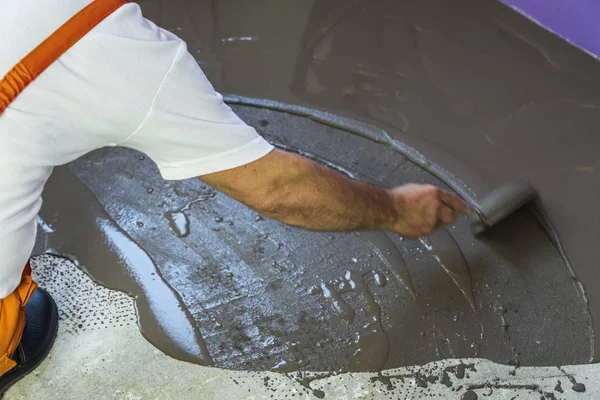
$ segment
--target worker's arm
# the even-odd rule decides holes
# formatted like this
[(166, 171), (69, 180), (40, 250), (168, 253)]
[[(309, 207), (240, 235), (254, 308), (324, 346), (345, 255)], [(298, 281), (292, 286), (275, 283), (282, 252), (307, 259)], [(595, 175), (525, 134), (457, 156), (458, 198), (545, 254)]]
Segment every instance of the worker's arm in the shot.
[(429, 185), (407, 185), (388, 190), (357, 182), (301, 156), (275, 150), (265, 157), (244, 166), (200, 177), (204, 181), (262, 214), (288, 224), (312, 230), (329, 231), (380, 230), (392, 231), (406, 237), (417, 237), (429, 234), (438, 226), (453, 222), (456, 212), (465, 214), (469, 211), (467, 205), (455, 195)]

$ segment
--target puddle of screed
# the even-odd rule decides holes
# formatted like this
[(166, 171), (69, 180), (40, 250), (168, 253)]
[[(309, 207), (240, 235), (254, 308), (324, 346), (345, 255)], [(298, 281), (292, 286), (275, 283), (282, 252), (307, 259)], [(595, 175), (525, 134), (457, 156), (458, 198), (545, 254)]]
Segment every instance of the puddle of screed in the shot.
[[(252, 370), (374, 371), (456, 357), (483, 357), (497, 362), (528, 365), (556, 365), (586, 362), (591, 356), (591, 328), (585, 300), (547, 235), (526, 210), (514, 216), (483, 241), (474, 241), (464, 220), (421, 241), (410, 241), (380, 232), (349, 234), (316, 233), (288, 227), (260, 216), (198, 181), (163, 182), (149, 159), (126, 149), (105, 149), (85, 157), (65, 169), (58, 169), (48, 183), (41, 217), (49, 231), (45, 243), (51, 251), (73, 257), (98, 282), (136, 295), (140, 326), (145, 336), (160, 349), (178, 358), (200, 363), (210, 363), (209, 353), (217, 367)], [(389, 186), (410, 181), (442, 185), (435, 177), (406, 159), (395, 150), (358, 135), (304, 118), (272, 110), (235, 106), (234, 110), (275, 144), (292, 151), (298, 151), (360, 179)], [(573, 325), (588, 329), (573, 330)], [(205, 345), (207, 352), (196, 351)]]

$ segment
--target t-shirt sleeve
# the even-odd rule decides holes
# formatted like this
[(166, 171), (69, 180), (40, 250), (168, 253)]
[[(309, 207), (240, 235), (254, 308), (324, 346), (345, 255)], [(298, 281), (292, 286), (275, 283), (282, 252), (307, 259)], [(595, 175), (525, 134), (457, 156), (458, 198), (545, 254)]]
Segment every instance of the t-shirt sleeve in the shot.
[(187, 51), (183, 41), (170, 68), (159, 87), (147, 116), (136, 131), (120, 144), (143, 152), (155, 161), (164, 179), (173, 180), (185, 179), (230, 169), (250, 163), (268, 154), (274, 148), (252, 128), (246, 124), (225, 104), (221, 95), (214, 90), (195, 60)]

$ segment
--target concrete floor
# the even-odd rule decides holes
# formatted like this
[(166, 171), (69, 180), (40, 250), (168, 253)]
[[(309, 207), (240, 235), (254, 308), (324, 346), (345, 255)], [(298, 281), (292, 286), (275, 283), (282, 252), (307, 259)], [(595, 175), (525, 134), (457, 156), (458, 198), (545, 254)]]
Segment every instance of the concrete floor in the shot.
[[(282, 374), (267, 372), (243, 372), (204, 367), (172, 359), (157, 350), (143, 338), (137, 326), (133, 300), (124, 294), (106, 289), (94, 283), (70, 261), (46, 255), (33, 259), (34, 278), (54, 296), (60, 309), (61, 323), (57, 340), (49, 357), (37, 370), (8, 391), (5, 400), (46, 399), (121, 399), (125, 400), (184, 399), (222, 400), (261, 399), (410, 399), (431, 398), (460, 399), (468, 389), (474, 391), (480, 398), (503, 399), (594, 399), (600, 398), (600, 385), (595, 384), (600, 376), (600, 365), (532, 368), (528, 367), (517, 368), (495, 364), (484, 360), (446, 360), (425, 365), (384, 371), (381, 376), (370, 373), (341, 374), (330, 376), (315, 374)], [(574, 382), (584, 384), (585, 392), (573, 391)], [(464, 377), (460, 378), (460, 364), (464, 365)]]

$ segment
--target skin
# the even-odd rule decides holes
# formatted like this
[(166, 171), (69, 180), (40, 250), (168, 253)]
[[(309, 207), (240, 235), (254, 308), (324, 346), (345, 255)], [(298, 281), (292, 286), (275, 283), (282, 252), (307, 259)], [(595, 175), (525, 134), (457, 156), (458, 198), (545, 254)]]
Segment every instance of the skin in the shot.
[(330, 169), (301, 156), (278, 150), (274, 150), (266, 156), (252, 163), (236, 168), (199, 177), (205, 182), (265, 216), (287, 224), (315, 231), (338, 231), (381, 230), (390, 231), (407, 238), (415, 238), (428, 235), (440, 226), (452, 223), (458, 214), (467, 215), (470, 210), (467, 204), (454, 194), (430, 185), (407, 184), (389, 190), (354, 181)]

